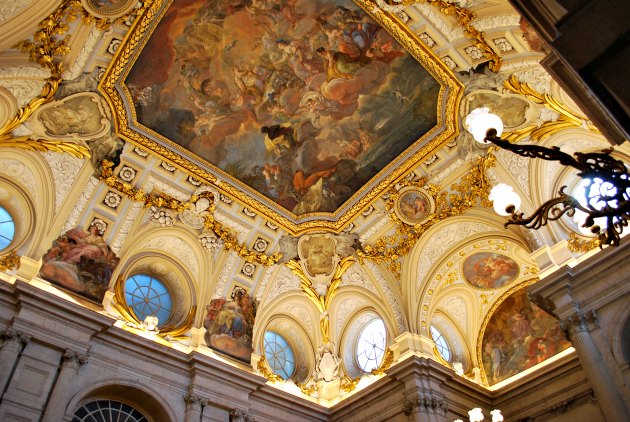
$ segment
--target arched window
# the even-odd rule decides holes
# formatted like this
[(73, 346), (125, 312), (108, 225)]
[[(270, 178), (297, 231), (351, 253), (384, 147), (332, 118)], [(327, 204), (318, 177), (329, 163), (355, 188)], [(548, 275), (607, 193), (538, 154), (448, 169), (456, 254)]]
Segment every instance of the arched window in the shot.
[(272, 331), (267, 331), (264, 335), (264, 341), (265, 357), (270, 367), (274, 373), (286, 380), (293, 375), (295, 368), (295, 358), (293, 350), (285, 339), (280, 335)]
[(13, 240), (15, 235), (15, 225), (14, 221), (12, 217), (6, 209), (0, 206), (0, 250), (3, 250), (9, 246)]
[(381, 319), (374, 319), (364, 327), (359, 336), (356, 353), (358, 363), (360, 368), (365, 372), (370, 372), (379, 367), (383, 358), (386, 344), (386, 332), (384, 324)]
[(144, 321), (145, 317), (152, 315), (157, 317), (159, 322), (159, 326), (163, 325), (170, 317), (172, 308), (172, 298), (166, 286), (156, 278), (143, 274), (138, 274), (128, 278), (125, 283), (125, 297), (127, 305), (131, 307), (136, 316), (140, 321)]
[(80, 407), (75, 413), (71, 422), (117, 422), (121, 421), (130, 422), (148, 422), (147, 418), (140, 412), (127, 404), (111, 400), (96, 400), (88, 403)]
[(441, 356), (448, 362), (450, 362), (452, 357), (450, 348), (444, 337), (440, 332), (435, 326), (431, 325), (430, 329), (432, 337)]

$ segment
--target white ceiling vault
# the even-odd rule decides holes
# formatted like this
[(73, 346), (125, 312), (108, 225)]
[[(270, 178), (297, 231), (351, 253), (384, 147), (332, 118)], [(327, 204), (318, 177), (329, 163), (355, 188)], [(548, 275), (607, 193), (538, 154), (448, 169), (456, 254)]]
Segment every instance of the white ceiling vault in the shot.
[[(423, 338), (414, 351), (451, 367), (459, 361), (465, 376), (484, 386), (496, 383), (484, 368), (482, 340), (496, 310), (516, 318), (499, 306), (552, 267), (587, 254), (589, 241), (568, 217), (536, 232), (511, 226), (507, 230), (487, 199), (488, 189), (499, 183), (510, 183), (524, 200), (521, 209), (528, 215), (565, 184), (574, 190), (578, 178), (558, 165), (521, 158), (478, 145), (462, 127), (463, 118), (474, 108), (485, 104), (502, 116), (508, 135), (519, 142), (561, 147), (569, 152), (602, 149), (610, 146), (538, 63), (545, 53), (531, 49), (522, 32), (525, 26), (506, 0), (418, 1), (389, 16), (447, 78), (453, 88), (452, 109), (440, 108), (452, 131), (411, 165), (398, 172), (407, 161), (394, 161), (382, 187), (362, 190), (352, 199), (355, 213), (329, 213), (319, 221), (308, 214), (308, 225), (291, 225), (270, 210), (257, 195), (243, 195), (218, 171), (205, 178), (160, 149), (121, 132), (120, 104), (107, 90), (107, 78), (113, 78), (122, 51), (142, 25), (150, 25), (166, 4), (159, 1), (118, 2), (132, 7), (105, 14), (90, 1), (0, 1), (0, 205), (11, 213), (16, 223), (16, 236), (10, 248), (23, 258), (18, 275), (59, 296), (131, 324), (117, 285), (131, 275), (148, 274), (164, 282), (173, 299), (167, 342), (156, 334), (154, 340), (185, 353), (195, 350), (269, 377), (272, 384), (298, 395), (308, 395), (328, 404), (377, 379), (383, 373), (363, 374), (353, 357), (362, 327), (375, 318), (383, 319), (393, 365), (401, 356), (402, 338)], [(118, 260), (101, 300), (59, 284), (39, 280), (41, 260), (57, 239), (74, 228), (87, 231), (94, 226)], [(220, 299), (234, 300), (241, 288), (256, 301), (256, 317), (251, 336), (251, 368), (217, 352), (207, 342), (208, 306)], [(263, 360), (265, 331), (281, 333), (294, 349), (297, 369), (292, 381), (276, 380)], [(18, 42), (32, 38), (49, 14), (65, 24), (48, 44), (68, 36), (57, 51), (49, 51), (54, 67), (40, 57), (30, 61), (28, 44), (16, 49)], [(429, 329), (432, 324), (442, 332), (455, 357), (448, 363), (434, 350)], [(335, 387), (329, 387), (323, 356), (328, 353), (340, 362)], [(99, 163), (122, 146), (122, 152), (110, 174)], [(239, 13), (286, 2), (244, 2)], [(406, 197), (425, 198), (422, 211), (407, 209)], [(458, 22), (451, 8), (476, 14), (469, 23)], [(627, 161), (629, 151), (622, 145), (613, 153)], [(481, 39), (472, 39), (466, 24), (479, 31)], [(404, 103), (404, 91), (378, 93), (398, 97)], [(360, 0), (361, 6), (375, 7), (377, 2)], [(294, 7), (308, 7), (298, 0)]]

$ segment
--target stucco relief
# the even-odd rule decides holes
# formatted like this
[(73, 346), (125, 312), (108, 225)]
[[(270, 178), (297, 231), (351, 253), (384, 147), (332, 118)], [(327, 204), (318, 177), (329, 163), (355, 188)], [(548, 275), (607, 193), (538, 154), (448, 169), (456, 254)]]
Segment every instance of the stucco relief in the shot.
[(227, 293), (225, 291), (228, 280), (228, 278), (232, 271), (234, 266), (238, 259), (238, 256), (234, 253), (229, 253), (227, 258), (223, 266), (223, 270), (220, 274), (219, 278), (215, 287), (214, 294), (216, 296), (223, 296)]
[(550, 93), (551, 87), (551, 83), (552, 79), (548, 72), (547, 72), (539, 65), (520, 71), (519, 71), (514, 74), (520, 82), (526, 83), (528, 84), (539, 93)]
[(184, 240), (176, 236), (170, 235), (162, 235), (153, 238), (140, 245), (140, 248), (153, 249), (157, 249), (165, 253), (170, 254), (179, 259), (190, 271), (194, 277), (199, 277), (199, 266), (193, 248)]
[(33, 172), (19, 160), (11, 159), (4, 159), (0, 158), (0, 173), (1, 173), (16, 181), (30, 193), (34, 195), (37, 200), (39, 196), (38, 193), (37, 184)]
[(23, 10), (33, 2), (33, 0), (24, 0), (20, 1), (12, 0), (0, 0), (0, 24), (5, 22), (15, 16)]
[(89, 58), (93, 52), (97, 44), (103, 37), (103, 32), (96, 27), (93, 27), (91, 31), (85, 40), (77, 56), (70, 69), (63, 73), (63, 78), (66, 80), (71, 80), (80, 76)]
[(340, 338), (346, 325), (354, 313), (361, 308), (369, 305), (367, 301), (360, 297), (355, 296), (344, 298), (339, 304), (335, 306), (335, 320), (334, 333)]
[(85, 161), (68, 154), (53, 152), (46, 152), (42, 154), (51, 169), (55, 187), (55, 212), (57, 212), (69, 193)]
[(465, 221), (447, 225), (433, 234), (431, 241), (422, 250), (418, 258), (418, 274), (416, 284), (416, 289), (421, 290), (427, 270), (432, 268), (434, 263), (444, 254), (444, 252), (460, 241), (475, 234), (483, 232), (489, 232), (496, 229), (492, 226), (478, 222), (467, 222)]
[(264, 298), (262, 305), (269, 303), (279, 295), (285, 292), (293, 290), (300, 290), (300, 281), (298, 277), (292, 273), (290, 269), (283, 266), (277, 274), (269, 291)]
[(15, 116), (18, 109), (17, 100), (9, 90), (5, 88), (0, 86), (0, 126), (4, 125), (8, 120)]
[(406, 329), (406, 325), (404, 316), (399, 303), (384, 277), (378, 268), (376, 264), (368, 260), (365, 265), (369, 270), (380, 287), (392, 313), (396, 321), (398, 333), (403, 333)]
[(465, 302), (463, 298), (459, 296), (450, 296), (442, 300), (438, 305), (438, 309), (442, 310), (448, 315), (459, 325), (460, 329), (465, 330), (466, 328), (467, 311)]
[(88, 203), (92, 198), (92, 194), (96, 188), (100, 183), (98, 179), (91, 177), (89, 181), (86, 184), (79, 198), (76, 202), (71, 213), (59, 234), (63, 234), (72, 228), (77, 226), (79, 220), (82, 216), (85, 209)]
[(133, 202), (132, 206), (127, 213), (122, 224), (119, 227), (117, 236), (114, 239), (112, 243), (111, 248), (114, 252), (118, 254), (124, 243), (130, 230), (131, 226), (136, 220), (141, 211), (144, 209), (144, 204), (140, 202)]
[[(531, 195), (529, 188), (530, 176), (529, 167), (531, 159), (523, 157), (505, 150), (500, 150), (495, 152), (495, 155), (502, 165), (507, 169), (517, 182), (522, 192), (529, 196)], [(529, 144), (532, 142), (522, 142), (522, 144)], [(495, 171), (490, 168), (491, 173)]]

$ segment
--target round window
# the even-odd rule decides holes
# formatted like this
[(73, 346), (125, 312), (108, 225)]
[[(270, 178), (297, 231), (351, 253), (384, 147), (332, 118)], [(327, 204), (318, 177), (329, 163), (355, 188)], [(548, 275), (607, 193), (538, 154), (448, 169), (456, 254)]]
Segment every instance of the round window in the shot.
[(160, 327), (168, 320), (171, 314), (172, 304), (172, 299), (168, 290), (164, 284), (157, 279), (148, 275), (138, 274), (128, 278), (125, 283), (125, 297), (128, 306), (130, 306), (138, 319), (142, 322), (148, 316), (157, 316)]
[(15, 225), (14, 221), (12, 217), (7, 210), (0, 206), (0, 250), (3, 250), (9, 246), (13, 240), (15, 235)]
[(359, 366), (364, 372), (370, 372), (375, 369), (378, 368), (383, 358), (386, 344), (386, 333), (384, 324), (381, 319), (374, 319), (364, 327), (360, 334), (358, 342), (356, 355)]
[(266, 331), (264, 337), (264, 342), (265, 356), (268, 363), (273, 372), (286, 380), (292, 376), (295, 369), (295, 359), (293, 350), (285, 339), (280, 335), (271, 331)]

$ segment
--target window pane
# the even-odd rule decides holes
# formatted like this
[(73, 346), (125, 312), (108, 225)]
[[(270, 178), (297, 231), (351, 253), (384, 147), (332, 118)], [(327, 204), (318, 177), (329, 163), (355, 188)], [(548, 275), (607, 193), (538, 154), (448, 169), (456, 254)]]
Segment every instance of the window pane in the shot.
[(293, 350), (285, 339), (280, 335), (271, 331), (266, 331), (264, 337), (265, 357), (272, 371), (284, 379), (290, 378), (295, 369), (295, 359)]
[(446, 361), (450, 362), (451, 358), (451, 352), (447, 342), (439, 331), (431, 324), (430, 330), (434, 341), (438, 350), (441, 355)]
[(74, 422), (118, 422), (122, 421), (135, 422), (147, 421), (144, 415), (137, 410), (125, 404), (119, 402), (107, 400), (99, 400), (85, 404), (76, 411), (72, 420)]
[(125, 297), (128, 306), (130, 306), (140, 321), (144, 320), (146, 316), (152, 315), (157, 316), (159, 323), (161, 327), (170, 317), (172, 306), (172, 299), (165, 285), (156, 278), (143, 274), (139, 274), (128, 278), (125, 283)]
[(366, 372), (370, 372), (379, 367), (384, 355), (386, 339), (386, 335), (384, 323), (381, 319), (374, 319), (364, 327), (359, 337), (357, 345), (357, 361), (361, 369)]
[(0, 250), (7, 248), (13, 240), (15, 233), (15, 225), (12, 216), (2, 207), (0, 207)]

